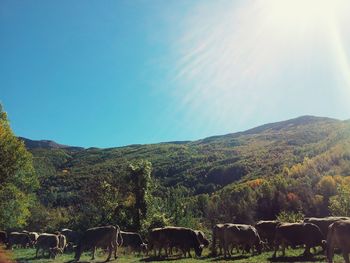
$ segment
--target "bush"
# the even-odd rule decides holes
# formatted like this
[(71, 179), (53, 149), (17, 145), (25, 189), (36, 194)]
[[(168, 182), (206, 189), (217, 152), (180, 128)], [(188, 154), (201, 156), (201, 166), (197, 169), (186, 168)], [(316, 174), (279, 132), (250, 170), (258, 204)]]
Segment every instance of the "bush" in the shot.
[(281, 222), (293, 223), (302, 221), (304, 217), (304, 214), (300, 211), (296, 212), (286, 211), (281, 211), (277, 217), (277, 220)]

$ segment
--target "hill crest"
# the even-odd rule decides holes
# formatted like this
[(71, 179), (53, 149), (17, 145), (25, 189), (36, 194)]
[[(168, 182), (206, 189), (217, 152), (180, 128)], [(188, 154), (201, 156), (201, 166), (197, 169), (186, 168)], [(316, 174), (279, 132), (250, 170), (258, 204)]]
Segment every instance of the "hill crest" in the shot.
[[(258, 134), (270, 130), (281, 130), (285, 128), (289, 128), (293, 126), (299, 126), (306, 125), (314, 123), (322, 122), (326, 122), (333, 123), (340, 122), (340, 120), (326, 117), (320, 117), (308, 115), (304, 115), (299, 117), (287, 120), (269, 123), (265, 124), (243, 131), (237, 132), (221, 135), (216, 135), (207, 137), (202, 139), (191, 141), (186, 140), (182, 141), (178, 141), (160, 142), (154, 144), (170, 144), (185, 145), (191, 143), (207, 143), (212, 141), (218, 139), (226, 137), (236, 137), (241, 135)], [(48, 149), (63, 149), (76, 151), (85, 150), (86, 148), (78, 146), (72, 146), (68, 145), (60, 144), (52, 140), (34, 140), (23, 137), (18, 137), (24, 142), (28, 150), (39, 148)], [(108, 147), (108, 149), (115, 148), (120, 148), (136, 146), (151, 145), (149, 144), (131, 144), (133, 145), (128, 145), (116, 147)], [(104, 149), (99, 147), (91, 147), (87, 149)]]

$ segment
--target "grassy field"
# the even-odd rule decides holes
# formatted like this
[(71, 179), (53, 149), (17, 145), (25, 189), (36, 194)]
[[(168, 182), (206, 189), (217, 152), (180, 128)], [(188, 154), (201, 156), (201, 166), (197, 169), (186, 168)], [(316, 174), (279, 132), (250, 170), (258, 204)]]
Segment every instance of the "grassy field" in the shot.
[[(303, 249), (287, 250), (285, 257), (278, 257), (275, 259), (271, 258), (273, 252), (265, 252), (259, 255), (253, 256), (249, 254), (246, 255), (236, 254), (229, 259), (225, 259), (222, 257), (208, 257), (209, 252), (208, 250), (204, 251), (202, 258), (185, 258), (174, 257), (167, 259), (157, 259), (146, 257), (130, 255), (124, 255), (123, 253), (119, 253), (119, 259), (110, 261), (111, 262), (118, 262), (122, 263), (131, 262), (161, 262), (159, 261), (183, 263), (184, 262), (188, 263), (221, 262), (229, 261), (242, 263), (249, 262), (255, 263), (274, 262), (327, 262), (323, 254), (318, 254), (311, 258), (307, 259), (300, 256), (303, 252)], [(35, 259), (35, 249), (14, 249), (10, 256), (14, 261), (21, 262), (45, 263), (50, 262), (55, 263), (70, 262), (74, 259), (74, 254), (65, 254), (57, 256), (55, 260), (52, 259), (42, 258)], [(106, 259), (106, 255), (99, 251), (95, 260), (91, 261), (91, 253), (84, 253), (79, 262), (102, 262)], [(344, 262), (342, 257), (340, 255), (336, 255), (335, 262)]]

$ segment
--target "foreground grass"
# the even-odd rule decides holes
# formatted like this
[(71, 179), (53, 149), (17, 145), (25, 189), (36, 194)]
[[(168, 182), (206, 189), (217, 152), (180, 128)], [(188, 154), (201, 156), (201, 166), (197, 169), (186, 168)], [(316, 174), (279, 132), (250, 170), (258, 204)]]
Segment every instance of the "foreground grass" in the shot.
[[(111, 260), (110, 262), (126, 263), (133, 262), (168, 262), (185, 263), (226, 262), (253, 263), (276, 262), (326, 262), (324, 255), (320, 253), (311, 258), (307, 259), (301, 256), (303, 252), (302, 248), (295, 250), (286, 250), (286, 257), (278, 257), (274, 259), (271, 258), (273, 252), (265, 252), (259, 255), (254, 255), (248, 254), (244, 255), (238, 254), (233, 255), (230, 259), (225, 259), (222, 257), (208, 257), (209, 251), (205, 250), (201, 258), (186, 258), (172, 257), (168, 259), (163, 259), (130, 255), (126, 255), (120, 252), (118, 260)], [(51, 262), (56, 263), (71, 262), (74, 257), (74, 253), (65, 254), (57, 256), (55, 260), (46, 258), (35, 258), (35, 249), (14, 249), (11, 255), (13, 260), (22, 263), (26, 262), (41, 263)], [(101, 251), (97, 251), (95, 260), (91, 261), (91, 253), (84, 253), (81, 258), (80, 262), (103, 262), (106, 258), (108, 256)], [(340, 255), (336, 255), (335, 260), (336, 263), (344, 262), (343, 259)]]

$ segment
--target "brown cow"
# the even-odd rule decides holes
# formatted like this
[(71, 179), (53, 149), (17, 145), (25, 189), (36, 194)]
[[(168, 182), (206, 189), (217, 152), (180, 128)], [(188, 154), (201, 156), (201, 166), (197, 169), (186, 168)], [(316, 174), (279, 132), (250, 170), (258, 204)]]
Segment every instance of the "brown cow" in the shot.
[(349, 259), (350, 247), (350, 220), (338, 220), (330, 225), (328, 231), (326, 246), (327, 245), (326, 251), (326, 255), (329, 263), (333, 263), (334, 249), (335, 248), (340, 248), (342, 252), (343, 256), (344, 259), (346, 263), (350, 263)]
[(28, 234), (27, 233), (11, 232), (8, 237), (8, 242), (7, 247), (8, 249), (12, 249), (14, 244), (15, 245), (25, 248), (30, 245), (31, 242)]
[(216, 245), (218, 245), (219, 249), (220, 252), (218, 253), (222, 254), (222, 249), (224, 246), (224, 228), (225, 224), (217, 224), (213, 227), (212, 232), (212, 254), (214, 255), (218, 254), (217, 253)]
[(190, 250), (193, 248), (197, 257), (201, 256), (202, 251), (203, 247), (200, 242), (196, 234), (192, 229), (180, 227), (165, 227), (163, 228), (158, 228), (151, 230), (149, 237), (149, 243), (150, 249), (154, 249), (154, 254), (156, 257), (156, 250), (158, 247), (159, 251), (158, 256), (161, 257), (161, 251), (164, 247), (165, 251), (166, 257), (168, 257), (168, 248), (176, 247), (180, 249), (185, 257), (187, 253), (191, 258)]
[(328, 227), (333, 223), (340, 220), (345, 220), (350, 219), (349, 217), (325, 217), (323, 218), (312, 217), (308, 218), (305, 218), (304, 221), (306, 223), (312, 223), (318, 226), (325, 237), (327, 237)]
[(305, 245), (304, 256), (308, 256), (312, 255), (310, 251), (310, 248), (318, 246), (324, 247), (322, 240), (324, 239), (324, 237), (318, 226), (314, 224), (308, 223), (283, 223), (278, 225), (276, 229), (275, 244), (275, 249), (273, 257), (275, 257), (280, 244), (282, 245), (282, 249), (283, 257), (285, 254), (285, 249), (287, 245), (291, 245), (293, 247), (300, 245)]
[(110, 225), (106, 226), (91, 228), (85, 231), (82, 236), (79, 242), (76, 251), (75, 258), (78, 262), (81, 255), (84, 250), (92, 250), (92, 261), (95, 257), (95, 251), (97, 247), (106, 248), (107, 246), (109, 253), (106, 261), (110, 260), (113, 250), (115, 259), (117, 258), (117, 246), (118, 248), (117, 240), (117, 236), (120, 230), (119, 226), (115, 227)]
[(257, 231), (254, 227), (250, 225), (238, 224), (225, 224), (224, 229), (224, 256), (231, 255), (229, 247), (231, 246), (247, 248), (252, 248), (254, 254), (254, 247), (257, 253), (261, 253), (263, 243), (261, 240), (259, 235)]
[(44, 255), (45, 251), (49, 252), (49, 258), (53, 257), (54, 259), (58, 253), (63, 253), (63, 251), (60, 247), (59, 249), (59, 236), (54, 234), (42, 233), (44, 234), (40, 234), (37, 240), (36, 245), (36, 258), (38, 257), (38, 253), (41, 248), (42, 252), (42, 257), (44, 257)]
[(279, 221), (275, 220), (271, 220), (267, 221), (259, 221), (255, 224), (255, 228), (256, 228), (259, 234), (262, 241), (266, 242), (266, 243), (270, 249), (271, 247), (272, 249), (274, 242), (276, 228), (280, 223)]

